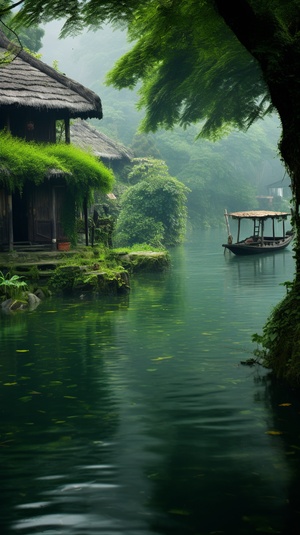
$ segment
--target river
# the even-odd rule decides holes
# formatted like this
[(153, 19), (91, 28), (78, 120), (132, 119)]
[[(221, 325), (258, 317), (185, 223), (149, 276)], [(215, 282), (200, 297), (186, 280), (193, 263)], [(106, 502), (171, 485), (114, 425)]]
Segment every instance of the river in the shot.
[(258, 365), (249, 367), (241, 363), (252, 357), (252, 333), (259, 333), (273, 306), (283, 297), (286, 290), (282, 283), (293, 278), (294, 262), (291, 248), (272, 256), (238, 258), (223, 250), (224, 230), (197, 231), (184, 245), (171, 251), (172, 266), (167, 272), (132, 277), (130, 294), (119, 297), (48, 298), (34, 312), (0, 316), (0, 460), (1, 464), (0, 511), (1, 534), (40, 535), (250, 535), (260, 533), (296, 534), (300, 515), (300, 408), (299, 395), (272, 379), (268, 371)]

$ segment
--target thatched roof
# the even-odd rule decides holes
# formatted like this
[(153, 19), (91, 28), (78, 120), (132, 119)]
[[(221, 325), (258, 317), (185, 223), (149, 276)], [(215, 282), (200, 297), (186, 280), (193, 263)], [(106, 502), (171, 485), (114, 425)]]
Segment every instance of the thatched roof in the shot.
[(245, 218), (250, 219), (269, 219), (267, 218), (276, 219), (281, 219), (281, 218), (285, 219), (292, 214), (287, 212), (255, 210), (254, 211), (234, 212), (233, 212), (226, 214), (234, 219), (241, 219)]
[(118, 160), (125, 159), (129, 160), (134, 157), (129, 149), (111, 139), (93, 127), (83, 120), (75, 120), (70, 127), (70, 135), (71, 143), (84, 150), (91, 151), (96, 157), (111, 160)]
[[(98, 95), (73, 80), (58, 72), (53, 68), (32, 56), (23, 50), (16, 50), (12, 55), (12, 61), (5, 63), (0, 61), (0, 109), (5, 106), (10, 107), (23, 107), (55, 112), (56, 118), (73, 117), (87, 118), (92, 117), (102, 119), (101, 101)], [(0, 53), (3, 57), (13, 46), (0, 29)]]

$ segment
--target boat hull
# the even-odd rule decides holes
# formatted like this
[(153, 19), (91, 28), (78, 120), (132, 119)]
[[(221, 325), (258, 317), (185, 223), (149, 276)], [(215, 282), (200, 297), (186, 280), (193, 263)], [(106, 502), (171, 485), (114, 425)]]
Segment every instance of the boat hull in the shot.
[(252, 244), (250, 245), (245, 242), (221, 244), (224, 248), (229, 250), (233, 253), (237, 255), (251, 255), (266, 254), (270, 254), (284, 250), (291, 242), (293, 238), (293, 235), (290, 235), (278, 242), (275, 240), (268, 244), (260, 245)]

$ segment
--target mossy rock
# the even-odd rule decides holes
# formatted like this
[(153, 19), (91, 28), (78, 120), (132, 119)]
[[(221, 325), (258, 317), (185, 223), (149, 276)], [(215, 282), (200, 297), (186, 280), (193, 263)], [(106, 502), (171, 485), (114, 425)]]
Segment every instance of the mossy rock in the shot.
[(110, 294), (116, 294), (129, 289), (129, 278), (127, 270), (100, 270), (89, 270), (88, 266), (65, 265), (58, 267), (49, 282), (49, 286), (56, 292), (61, 293), (84, 292), (88, 292)]
[(136, 272), (147, 271), (151, 272), (156, 271), (163, 271), (170, 267), (170, 258), (168, 252), (139, 251), (141, 252), (129, 252), (125, 254), (119, 254), (119, 260), (124, 267), (132, 272)]

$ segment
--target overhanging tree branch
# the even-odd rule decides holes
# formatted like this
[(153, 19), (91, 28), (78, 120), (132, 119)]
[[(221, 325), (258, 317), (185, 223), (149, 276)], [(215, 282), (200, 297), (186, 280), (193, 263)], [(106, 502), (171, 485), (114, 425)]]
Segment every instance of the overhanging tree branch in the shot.
[(19, 1), (5, 8), (1, 8), (0, 11), (0, 17), (4, 14), (8, 12), (22, 4), (26, 0), (19, 0)]

